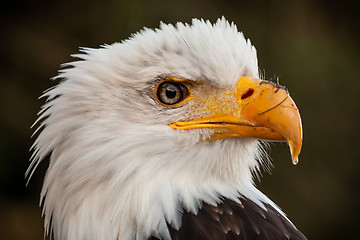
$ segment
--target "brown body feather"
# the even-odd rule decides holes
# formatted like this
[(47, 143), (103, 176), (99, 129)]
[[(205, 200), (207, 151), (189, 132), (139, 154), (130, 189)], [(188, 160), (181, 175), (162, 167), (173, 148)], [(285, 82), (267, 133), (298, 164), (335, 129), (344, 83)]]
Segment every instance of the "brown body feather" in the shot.
[(276, 239), (293, 240), (303, 240), (307, 238), (275, 209), (271, 206), (267, 204), (265, 210), (253, 202), (245, 198), (241, 198), (241, 204), (225, 198), (218, 206), (213, 206), (205, 203), (196, 215), (188, 212), (184, 212), (182, 218), (182, 225), (180, 229), (176, 230), (169, 225), (170, 234), (173, 240), (251, 240), (255, 239), (260, 240), (272, 240)]

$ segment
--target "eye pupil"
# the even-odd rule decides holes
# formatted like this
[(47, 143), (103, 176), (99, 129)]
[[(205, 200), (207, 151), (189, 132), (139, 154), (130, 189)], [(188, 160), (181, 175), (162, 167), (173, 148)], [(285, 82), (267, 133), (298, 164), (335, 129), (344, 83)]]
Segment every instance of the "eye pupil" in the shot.
[(169, 99), (175, 98), (177, 93), (176, 89), (175, 89), (172, 87), (168, 87), (166, 90), (166, 97), (171, 98)]

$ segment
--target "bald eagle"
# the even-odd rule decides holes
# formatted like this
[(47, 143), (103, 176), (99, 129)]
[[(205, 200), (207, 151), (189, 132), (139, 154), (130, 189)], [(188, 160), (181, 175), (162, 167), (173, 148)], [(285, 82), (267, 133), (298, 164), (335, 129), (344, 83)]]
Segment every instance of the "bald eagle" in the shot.
[(295, 164), (302, 145), (302, 128), (299, 112), (294, 102), (282, 85), (260, 79), (256, 50), (233, 23), (221, 18), (214, 24), (203, 20), (194, 19), (191, 24), (178, 23), (174, 25), (161, 23), (160, 27), (154, 30), (145, 28), (123, 42), (105, 45), (98, 49), (83, 48), (75, 57), (79, 60), (64, 65), (55, 79), (61, 79), (60, 83), (43, 94), (47, 99), (39, 114), (37, 136), (33, 146), (33, 154), (27, 174), (30, 178), (38, 164), (49, 154), (50, 158), (41, 193), (46, 234), (51, 235), (57, 240), (126, 239), (162, 239), (166, 240), (201, 239), (306, 239), (279, 208), (254, 186), (253, 178), (261, 167), (269, 163), (261, 141), (287, 141)]

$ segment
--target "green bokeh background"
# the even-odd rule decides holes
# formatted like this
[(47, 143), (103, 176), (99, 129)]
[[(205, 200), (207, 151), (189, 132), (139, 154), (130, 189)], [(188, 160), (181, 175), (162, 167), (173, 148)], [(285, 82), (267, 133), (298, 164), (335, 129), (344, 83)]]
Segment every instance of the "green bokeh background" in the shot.
[(44, 101), (37, 99), (44, 90), (54, 85), (49, 79), (56, 75), (61, 63), (72, 61), (70, 54), (77, 53), (79, 47), (97, 47), (105, 43), (118, 42), (145, 26), (153, 28), (158, 26), (160, 21), (167, 23), (190, 22), (193, 17), (215, 20), (222, 15), (236, 24), (257, 48), (260, 68), (264, 70), (268, 78), (280, 76), (280, 82), (287, 87), (299, 108), (303, 119), (304, 141), (300, 162), (297, 166), (292, 166), (286, 144), (271, 144), (271, 154), (275, 167), (270, 175), (264, 171), (262, 180), (256, 184), (284, 210), (297, 227), (310, 239), (354, 239), (358, 234), (360, 207), (359, 180), (359, 112), (360, 108), (359, 33), (359, 5), (348, 1), (279, 1), (192, 0), (104, 1), (38, 1), (7, 1), (0, 9), (0, 23), (1, 29), (0, 48), (0, 239), (22, 240), (43, 239), (43, 222), (38, 200), (42, 181), (47, 165), (46, 161), (42, 163), (27, 187), (24, 175), (30, 154), (28, 150), (32, 143), (30, 127)]

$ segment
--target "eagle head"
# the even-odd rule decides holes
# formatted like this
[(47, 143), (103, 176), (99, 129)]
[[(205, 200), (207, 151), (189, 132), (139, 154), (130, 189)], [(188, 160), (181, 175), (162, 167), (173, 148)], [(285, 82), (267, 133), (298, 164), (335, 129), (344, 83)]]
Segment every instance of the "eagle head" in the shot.
[(278, 84), (260, 79), (256, 50), (233, 23), (221, 18), (214, 25), (207, 21), (194, 19), (191, 25), (180, 23), (175, 25), (161, 23), (160, 28), (154, 30), (145, 28), (123, 42), (103, 46), (98, 49), (82, 48), (81, 53), (73, 55), (80, 60), (66, 64), (55, 79), (61, 79), (60, 83), (43, 94), (47, 99), (37, 120), (39, 133), (34, 143), (32, 162), (28, 170), (30, 176), (45, 156), (51, 155), (41, 194), (46, 232), (54, 234), (55, 239), (145, 239), (151, 236), (170, 240), (168, 226), (180, 229), (182, 212), (197, 213), (204, 203), (214, 205), (227, 198), (239, 203), (239, 197), (244, 196), (260, 206), (270, 204), (278, 209), (269, 199), (254, 187), (253, 176), (260, 166), (267, 163), (260, 140), (285, 141), (289, 143), (293, 161), (296, 162), (300, 151), (302, 138), (301, 122), (298, 109), (286, 90)]

